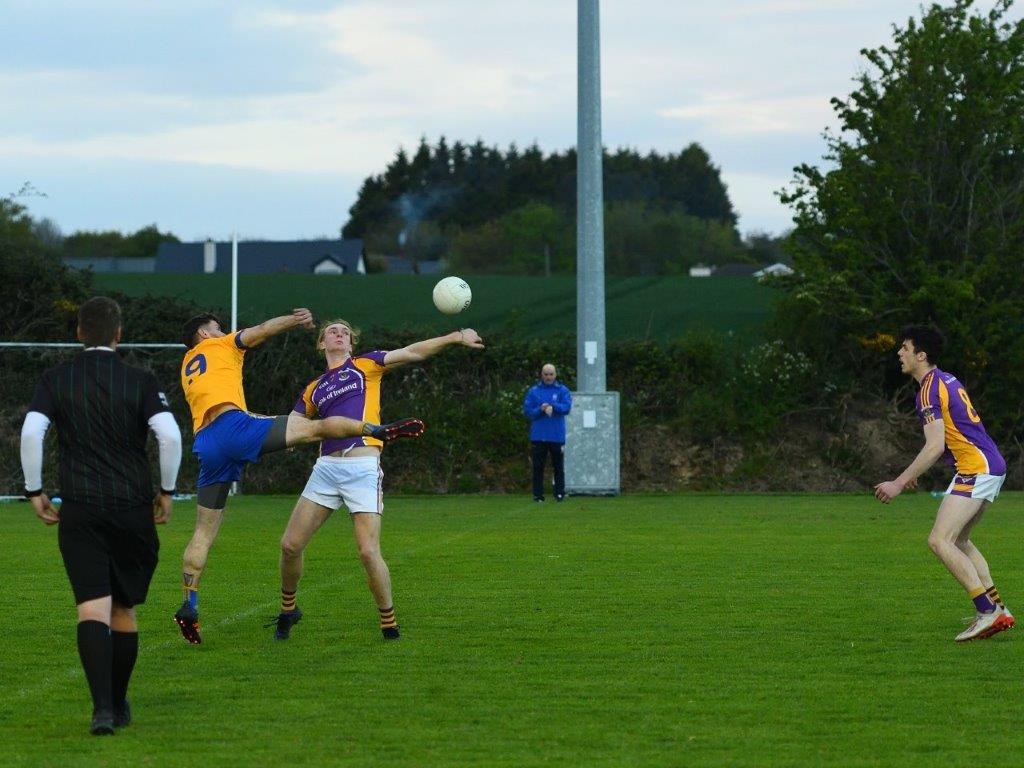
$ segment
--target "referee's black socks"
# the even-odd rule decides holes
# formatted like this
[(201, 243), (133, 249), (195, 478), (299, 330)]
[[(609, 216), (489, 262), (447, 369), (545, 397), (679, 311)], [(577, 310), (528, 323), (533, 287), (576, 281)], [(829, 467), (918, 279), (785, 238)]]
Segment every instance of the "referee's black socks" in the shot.
[(78, 622), (77, 629), (77, 643), (80, 658), (93, 700), (94, 711), (112, 711), (113, 704), (112, 691), (112, 667), (113, 645), (109, 626), (103, 622), (92, 620)]
[(125, 702), (129, 683), (136, 661), (138, 653), (138, 632), (122, 632), (111, 630), (112, 654), (112, 699), (115, 707), (121, 707)]

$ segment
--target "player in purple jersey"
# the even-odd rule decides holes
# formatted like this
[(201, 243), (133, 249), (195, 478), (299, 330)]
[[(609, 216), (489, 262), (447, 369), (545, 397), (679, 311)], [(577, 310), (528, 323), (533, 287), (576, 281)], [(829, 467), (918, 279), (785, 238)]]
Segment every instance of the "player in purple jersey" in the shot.
[[(383, 472), (380, 467), (381, 442), (368, 436), (323, 440), (320, 456), (294, 509), (281, 542), (281, 611), (276, 620), (275, 639), (285, 640), (303, 615), (296, 603), (297, 586), (302, 574), (303, 551), (317, 530), (343, 503), (351, 516), (358, 551), (367, 575), (368, 584), (378, 607), (382, 634), (387, 639), (398, 639), (399, 630), (395, 617), (389, 569), (380, 552)], [(296, 412), (310, 419), (353, 414), (380, 415), (381, 379), (386, 372), (401, 365), (423, 361), (449, 346), (457, 345), (483, 350), (483, 341), (473, 329), (465, 329), (443, 336), (420, 341), (398, 350), (379, 351), (353, 356), (353, 348), (359, 339), (359, 332), (345, 320), (332, 320), (322, 326), (316, 348), (326, 356), (327, 370), (305, 387), (295, 407)]]
[(909, 467), (895, 479), (875, 485), (875, 497), (886, 504), (906, 489), (915, 487), (919, 476), (943, 456), (957, 471), (939, 507), (928, 545), (973, 599), (977, 614), (971, 625), (956, 637), (957, 643), (986, 638), (1014, 626), (1014, 618), (1000, 598), (986, 561), (969, 536), (989, 504), (996, 499), (1005, 478), (1006, 465), (995, 444), (987, 433), (962, 384), (952, 375), (937, 369), (936, 361), (941, 353), (944, 341), (937, 328), (911, 325), (901, 332), (902, 343), (898, 355), (903, 372), (912, 376), (920, 385), (916, 403), (927, 441)]

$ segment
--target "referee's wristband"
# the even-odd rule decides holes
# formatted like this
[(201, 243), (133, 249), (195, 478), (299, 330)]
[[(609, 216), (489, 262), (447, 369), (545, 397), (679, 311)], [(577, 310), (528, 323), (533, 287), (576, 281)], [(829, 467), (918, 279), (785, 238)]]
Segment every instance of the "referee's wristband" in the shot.
[(162, 495), (172, 496), (177, 493), (176, 489), (166, 490), (161, 487), (159, 493)]
[(43, 492), (43, 488), (39, 488), (39, 489), (31, 491), (27, 491), (23, 494), (25, 498), (31, 498), (41, 496)]

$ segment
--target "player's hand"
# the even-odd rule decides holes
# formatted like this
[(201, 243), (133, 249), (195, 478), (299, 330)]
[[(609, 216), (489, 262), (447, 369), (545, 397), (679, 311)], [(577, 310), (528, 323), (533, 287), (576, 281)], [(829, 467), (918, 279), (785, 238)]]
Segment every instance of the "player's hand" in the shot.
[(904, 484), (903, 490), (915, 490), (918, 486), (918, 477), (908, 481)]
[(153, 502), (153, 515), (155, 524), (165, 524), (169, 522), (173, 507), (173, 500), (171, 495), (165, 494), (158, 491)]
[(310, 330), (314, 330), (316, 326), (311, 311), (306, 308), (295, 308), (292, 313), (298, 324)]
[(902, 492), (904, 486), (895, 481), (886, 481), (875, 486), (874, 493), (875, 497), (883, 503), (888, 503)]
[(53, 525), (59, 522), (59, 511), (52, 503), (48, 496), (44, 492), (38, 496), (30, 497), (29, 501), (31, 503), (35, 513), (46, 525)]
[(552, 416), (553, 412), (553, 405), (544, 403), (542, 406), (542, 410), (548, 417)]
[(483, 340), (474, 329), (470, 328), (460, 329), (461, 339), (460, 343), (471, 348), (477, 349), (481, 349), (485, 348)]

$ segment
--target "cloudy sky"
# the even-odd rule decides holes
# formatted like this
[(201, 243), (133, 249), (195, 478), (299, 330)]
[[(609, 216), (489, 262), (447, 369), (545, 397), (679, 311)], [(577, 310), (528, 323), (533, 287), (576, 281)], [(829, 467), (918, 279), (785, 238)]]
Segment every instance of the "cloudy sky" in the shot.
[[(196, 0), (0, 0), (0, 196), (17, 191), (26, 181), (42, 194), (21, 199), (35, 217), (51, 217), (66, 234), (79, 229), (135, 229), (153, 223), (187, 240), (230, 235), (284, 239), (337, 235), (365, 175), (381, 171), (399, 147), (414, 148), (421, 136), (520, 146), (535, 142), (550, 153), (576, 144), (576, 3), (571, 0), (266, 0), (203, 2)], [(829, 97), (846, 95), (863, 63), (858, 50), (889, 41), (892, 26), (920, 13), (918, 0), (606, 0), (601, 4), (604, 143), (667, 153), (699, 141), (721, 169), (744, 232), (785, 230), (790, 217), (774, 196), (798, 162), (817, 162), (823, 150), (821, 131), (833, 123)]]

